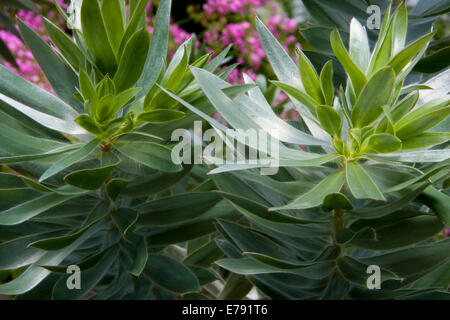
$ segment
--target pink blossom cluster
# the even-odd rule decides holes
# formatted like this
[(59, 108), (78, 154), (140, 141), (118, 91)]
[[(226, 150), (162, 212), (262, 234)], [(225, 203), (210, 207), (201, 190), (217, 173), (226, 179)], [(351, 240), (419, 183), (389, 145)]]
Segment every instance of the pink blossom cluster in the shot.
[(245, 14), (249, 10), (253, 10), (269, 3), (271, 0), (207, 0), (207, 2), (203, 5), (203, 9), (207, 14), (212, 15), (216, 13), (223, 15), (230, 13), (234, 13)]
[[(8, 62), (4, 62), (6, 67), (16, 72), (24, 78), (49, 91), (53, 90), (47, 81), (41, 69), (35, 60), (31, 52), (21, 41), (18, 37), (6, 30), (0, 30), (0, 39), (4, 42), (15, 58), (18, 68), (18, 70)], [(17, 17), (39, 34), (45, 41), (49, 41), (49, 37), (45, 34), (45, 27), (42, 18), (37, 14), (31, 11), (19, 10), (17, 13)], [(56, 11), (52, 10), (44, 14), (48, 19), (62, 23), (64, 19), (58, 15)], [(64, 0), (57, 0), (61, 7), (67, 8), (67, 5)]]
[(257, 34), (252, 26), (249, 22), (245, 21), (244, 22), (232, 23), (227, 24), (225, 29), (221, 33), (216, 30), (207, 31), (203, 39), (207, 44), (215, 46), (227, 46), (231, 44), (235, 47), (235, 51), (237, 51), (237, 62), (242, 65), (246, 63), (254, 70), (258, 70), (265, 55), (261, 42), (260, 42)]
[[(253, 9), (258, 9), (258, 12), (254, 11), (246, 11), (243, 15), (240, 10), (237, 14), (230, 14), (222, 16), (219, 20), (214, 16), (208, 16), (210, 12), (204, 7), (207, 18), (212, 22), (206, 28), (202, 41), (213, 51), (217, 51), (228, 45), (232, 44), (231, 55), (235, 56), (237, 61), (240, 65), (240, 69), (234, 71), (230, 76), (230, 82), (235, 83), (242, 82), (242, 70), (251, 75), (257, 72), (264, 72), (261, 67), (265, 57), (265, 53), (257, 33), (255, 26), (247, 21), (253, 21), (256, 14), (261, 15), (270, 30), (279, 40), (287, 52), (293, 55), (295, 47), (300, 47), (295, 36), (297, 27), (297, 22), (287, 17), (285, 13), (280, 10), (278, 3), (271, 1), (252, 1)], [(228, 1), (210, 0), (205, 5), (214, 4), (216, 9), (221, 12), (226, 13), (235, 12), (232, 10), (224, 9)], [(240, 1), (240, 3), (250, 3), (247, 1)], [(241, 10), (249, 10), (242, 6)]]
[[(22, 77), (30, 81), (47, 90), (51, 90), (50, 86), (46, 80), (44, 75), (38, 64), (36, 62), (32, 54), (19, 38), (10, 32), (5, 30), (0, 30), (0, 38), (7, 46), (15, 58), (18, 68), (17, 70), (10, 62), (5, 62), (5, 66), (11, 70), (17, 72)], [(43, 34), (44, 26), (41, 18), (31, 11), (20, 10), (16, 16), (22, 20), (29, 26), (38, 33)]]

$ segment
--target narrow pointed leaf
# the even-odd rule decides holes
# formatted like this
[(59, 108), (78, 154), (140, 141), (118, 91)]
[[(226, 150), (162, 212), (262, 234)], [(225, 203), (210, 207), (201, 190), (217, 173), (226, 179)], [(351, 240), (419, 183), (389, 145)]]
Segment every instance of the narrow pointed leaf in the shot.
[(166, 256), (158, 255), (149, 255), (147, 266), (144, 272), (149, 278), (157, 284), (173, 292), (181, 293), (196, 292), (200, 290), (200, 286), (198, 280), (193, 272), (179, 262)]
[(310, 191), (302, 195), (288, 204), (280, 207), (272, 208), (270, 210), (302, 209), (310, 208), (318, 206), (322, 204), (326, 196), (332, 193), (335, 193), (340, 191), (345, 181), (345, 177), (342, 171), (337, 171), (324, 179), (318, 184)]
[(131, 274), (137, 277), (139, 277), (145, 268), (148, 258), (148, 252), (145, 237), (140, 238), (138, 246), (136, 250), (136, 256), (135, 256), (133, 264), (130, 270)]
[(320, 84), (323, 96), (324, 96), (325, 101), (326, 105), (330, 105), (329, 106), (333, 105), (334, 95), (333, 71), (333, 67), (332, 62), (330, 59), (323, 67), (320, 76)]
[(169, 33), (170, 15), (172, 0), (163, 0), (159, 5), (155, 20), (155, 27), (151, 41), (147, 58), (141, 77), (138, 82), (138, 87), (143, 88), (139, 96), (144, 96), (151, 87), (159, 74), (163, 61), (167, 54)]
[(147, 166), (165, 172), (177, 172), (182, 170), (181, 165), (173, 163), (171, 159), (172, 153), (170, 149), (162, 145), (150, 142), (143, 142), (137, 141), (135, 142), (125, 142), (127, 143), (116, 142), (115, 145), (120, 153), (124, 156)]
[(389, 102), (394, 85), (394, 80), (395, 76), (391, 67), (381, 68), (376, 74), (372, 76), (364, 87), (356, 102), (352, 111), (352, 120), (355, 127), (361, 128), (374, 122), (383, 112), (382, 106), (386, 105)]
[(96, 150), (100, 143), (99, 139), (94, 139), (82, 147), (78, 150), (70, 154), (56, 162), (45, 171), (42, 175), (39, 180), (43, 181), (47, 179), (64, 170), (74, 164), (84, 159), (90, 155), (90, 154)]
[(144, 112), (138, 115), (137, 121), (144, 121), (153, 123), (166, 122), (181, 119), (185, 117), (185, 113), (180, 111), (175, 110), (157, 109), (153, 109), (152, 111)]
[(343, 66), (352, 81), (353, 86), (355, 90), (356, 95), (359, 96), (364, 86), (367, 82), (367, 78), (351, 58), (344, 45), (338, 31), (334, 29), (331, 34), (330, 39), (333, 51), (340, 62)]
[(317, 116), (322, 126), (330, 135), (335, 136), (340, 136), (342, 125), (342, 119), (339, 113), (333, 108), (325, 105), (320, 105), (316, 109)]
[(121, 57), (119, 66), (114, 80), (117, 92), (119, 93), (134, 86), (140, 77), (142, 73), (147, 56), (150, 43), (150, 35), (146, 29), (142, 29), (135, 33), (128, 42)]
[(346, 177), (349, 188), (355, 198), (360, 199), (364, 199), (385, 200), (384, 196), (370, 176), (367, 173), (362, 166), (357, 163), (353, 162), (348, 162), (346, 166)]
[(31, 200), (20, 204), (2, 212), (0, 212), (0, 225), (14, 225), (19, 224), (32, 218), (46, 211), (63, 203), (68, 201), (77, 196), (69, 195), (65, 195), (55, 194), (51, 193)]
[(406, 47), (395, 56), (389, 63), (390, 67), (391, 65), (396, 73), (399, 74), (403, 69), (413, 58), (422, 49), (428, 44), (435, 34), (435, 32), (431, 32), (420, 38)]
[(108, 38), (104, 22), (98, 2), (99, 1), (83, 1), (81, 8), (81, 21), (83, 36), (87, 44), (93, 55), (97, 67), (105, 74), (109, 73), (111, 76), (114, 75), (117, 67), (116, 59)]
[(76, 91), (76, 87), (78, 83), (76, 75), (70, 67), (66, 65), (43, 39), (33, 30), (20, 20), (19, 20), (18, 25), (25, 42), (32, 52), (34, 57), (58, 96), (65, 102), (73, 107), (78, 111), (82, 110), (81, 104), (72, 96)]

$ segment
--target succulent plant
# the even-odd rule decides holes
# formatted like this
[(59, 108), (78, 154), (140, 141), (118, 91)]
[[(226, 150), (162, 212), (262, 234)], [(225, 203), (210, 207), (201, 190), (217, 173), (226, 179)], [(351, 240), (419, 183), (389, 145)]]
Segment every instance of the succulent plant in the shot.
[[(0, 65), (0, 165), (0, 270), (4, 270), (0, 292), (21, 299), (33, 298), (78, 299), (89, 297), (93, 299), (125, 298), (135, 299), (172, 297), (176, 294), (199, 291), (203, 285), (217, 279), (212, 272), (200, 266), (182, 263), (185, 248), (171, 246), (213, 233), (215, 217), (233, 217), (237, 215), (218, 195), (200, 188), (186, 193), (204, 180), (204, 170), (197, 170), (190, 176), (193, 166), (172, 163), (170, 139), (173, 128), (189, 128), (198, 117), (162, 91), (160, 87), (201, 106), (204, 112), (211, 114), (214, 110), (196, 83), (188, 66), (203, 67), (225, 79), (234, 67), (222, 68), (227, 49), (211, 60), (211, 53), (197, 58), (194, 37), (182, 44), (170, 61), (166, 61), (171, 0), (160, 1), (153, 36), (144, 28), (147, 0), (125, 2), (120, 0), (100, 1), (82, 1), (78, 25), (59, 8), (72, 29), (73, 39), (46, 18), (45, 23), (52, 47), (25, 24), (19, 20), (20, 32), (52, 86), (56, 95), (41, 89)], [(65, 285), (70, 276), (67, 272), (70, 265), (77, 265), (81, 272), (81, 290), (71, 290)], [(233, 97), (249, 89), (249, 85), (238, 85), (227, 89), (226, 93)], [(191, 244), (188, 253), (196, 247)]]
[[(331, 33), (330, 40), (334, 53), (347, 74), (345, 87), (333, 88), (333, 62), (326, 63), (319, 74), (302, 50), (298, 50), (298, 67), (261, 21), (257, 21), (258, 32), (278, 80), (272, 82), (288, 94), (302, 119), (302, 123), (286, 122), (278, 118), (257, 86), (234, 99), (226, 97), (214, 84), (215, 76), (202, 69), (193, 69), (194, 76), (212, 103), (231, 127), (246, 130), (262, 130), (279, 141), (279, 152), (271, 155), (278, 158), (279, 172), (272, 176), (260, 175), (257, 168), (266, 167), (268, 163), (219, 163), (214, 155), (208, 159), (217, 166), (210, 173), (221, 194), (243, 215), (238, 222), (220, 220), (218, 228), (223, 237), (217, 243), (228, 257), (215, 262), (223, 268), (246, 278), (268, 297), (276, 299), (337, 299), (447, 297), (450, 250), (450, 239), (443, 239), (443, 228), (450, 225), (448, 188), (449, 174), (448, 127), (444, 123), (450, 112), (447, 78), (448, 70), (426, 83), (405, 85), (405, 78), (421, 58), (433, 36), (431, 32), (410, 43), (405, 44), (407, 25), (406, 7), (404, 2), (391, 13), (390, 7), (386, 12), (377, 42), (371, 51), (365, 30), (355, 18), (351, 21), (348, 51), (336, 29)], [(372, 265), (379, 267), (380, 291), (368, 288)], [(239, 140), (249, 148), (258, 149), (259, 145)], [(207, 117), (203, 117), (219, 130), (226, 130)], [(195, 110), (195, 105), (184, 102), (185, 106)]]

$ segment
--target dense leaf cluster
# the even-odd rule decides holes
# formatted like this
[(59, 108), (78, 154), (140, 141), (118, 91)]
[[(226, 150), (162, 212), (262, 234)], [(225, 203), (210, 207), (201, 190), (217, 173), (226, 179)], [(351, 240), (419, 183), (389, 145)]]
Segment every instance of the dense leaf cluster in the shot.
[[(326, 63), (319, 74), (305, 53), (299, 49), (297, 66), (261, 20), (256, 22), (261, 41), (278, 80), (272, 82), (288, 95), (302, 119), (300, 124), (279, 119), (259, 87), (247, 76), (246, 84), (233, 86), (224, 81), (235, 67), (222, 68), (228, 49), (211, 59), (210, 55), (197, 56), (194, 38), (185, 42), (166, 63), (171, 0), (160, 1), (152, 38), (144, 28), (146, 0), (130, 1), (128, 9), (121, 0), (83, 1), (80, 12), (81, 26), (74, 26), (74, 41), (46, 19), (47, 30), (56, 51), (23, 23), (19, 23), (21, 34), (55, 91), (56, 97), (0, 66), (0, 189), (0, 292), (21, 299), (97, 299), (244, 298), (253, 286), (265, 297), (275, 299), (449, 298), (450, 241), (438, 237), (445, 226), (450, 227), (450, 201), (447, 193), (449, 173), (448, 128), (439, 125), (449, 116), (448, 69), (425, 84), (405, 85), (405, 79), (425, 53), (433, 31), (407, 44), (407, 11), (404, 3), (392, 11), (388, 7), (377, 42), (371, 50), (366, 30), (355, 19), (351, 21), (348, 51), (336, 29), (330, 33), (331, 49), (347, 75), (345, 86), (334, 88), (332, 61)], [(233, 129), (260, 129), (279, 141), (279, 172), (273, 176), (260, 175), (258, 169), (268, 164), (218, 164), (212, 156), (206, 165), (175, 164), (171, 158), (171, 133), (177, 128), (191, 128), (195, 120), (203, 119), (218, 132), (228, 129), (210, 116), (218, 111)], [(68, 290), (66, 267), (75, 264), (82, 270), (82, 290)], [(367, 267), (375, 264), (381, 268), (381, 290), (367, 289)]]

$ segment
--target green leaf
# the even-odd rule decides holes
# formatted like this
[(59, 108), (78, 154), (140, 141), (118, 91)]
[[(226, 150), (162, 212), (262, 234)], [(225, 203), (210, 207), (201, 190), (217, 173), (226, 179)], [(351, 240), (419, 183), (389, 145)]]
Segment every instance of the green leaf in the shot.
[(39, 233), (31, 234), (21, 237), (16, 238), (12, 240), (4, 242), (0, 244), (0, 253), (2, 258), (0, 262), (0, 270), (8, 270), (17, 269), (31, 264), (35, 262), (44, 255), (45, 252), (34, 248), (30, 248), (28, 244), (39, 239), (43, 237), (61, 234), (61, 231), (53, 231), (49, 233)]
[(200, 286), (210, 283), (216, 280), (217, 280), (217, 276), (214, 273), (207, 269), (199, 266), (193, 266), (189, 265), (188, 268), (195, 274), (199, 281)]
[(360, 259), (364, 264), (374, 264), (391, 271), (401, 277), (405, 277), (427, 271), (432, 269), (447, 261), (450, 257), (450, 242), (445, 240), (433, 243), (397, 250), (394, 252), (383, 253)]
[(118, 248), (112, 248), (100, 259), (96, 265), (86, 270), (82, 270), (82, 280), (80, 289), (70, 290), (67, 285), (67, 281), (70, 276), (70, 274), (62, 277), (58, 280), (53, 289), (52, 299), (57, 300), (76, 300), (81, 299), (93, 289), (106, 275), (117, 258), (118, 254)]
[(408, 21), (408, 13), (406, 5), (406, 1), (403, 1), (397, 9), (393, 16), (392, 21), (393, 26), (392, 49), (392, 54), (395, 55), (403, 49), (405, 45), (407, 31)]
[(85, 70), (81, 68), (79, 72), (79, 80), (81, 93), (85, 101), (89, 101), (93, 107), (92, 114), (95, 114), (96, 111), (95, 108), (97, 104), (98, 100), (97, 93), (93, 84), (92, 83), (90, 78)]
[(244, 299), (253, 287), (253, 284), (246, 279), (246, 277), (240, 275), (230, 274), (225, 284), (225, 285), (217, 299), (222, 300), (239, 300)]
[(395, 75), (391, 67), (385, 67), (376, 72), (369, 80), (362, 90), (362, 91), (357, 100), (352, 111), (352, 120), (355, 127), (361, 128), (370, 124), (376, 120), (383, 112), (382, 106), (388, 104), (394, 87), (394, 83)]
[(364, 219), (375, 219), (383, 217), (402, 209), (415, 199), (418, 195), (422, 193), (427, 186), (428, 188), (428, 183), (423, 183), (416, 187), (411, 191), (401, 198), (397, 200), (392, 201), (384, 205), (379, 206), (358, 208), (351, 212), (350, 211), (351, 215)]
[(370, 50), (368, 38), (367, 33), (365, 29), (359, 22), (356, 18), (352, 18), (350, 25), (350, 32), (349, 49), (350, 55), (353, 60), (360, 69), (364, 72), (366, 72), (368, 68), (370, 59)]
[(319, 77), (314, 67), (311, 62), (301, 50), (297, 48), (298, 63), (299, 71), (302, 81), (304, 87), (307, 94), (317, 101), (322, 104), (325, 102), (322, 92)]
[(306, 224), (316, 222), (313, 220), (307, 219), (272, 210), (269, 214), (268, 211), (270, 210), (268, 207), (244, 197), (224, 192), (219, 192), (223, 197), (233, 203), (236, 208), (240, 211), (247, 211), (254, 215), (266, 220), (279, 223), (285, 223)]
[(244, 95), (234, 101), (229, 98), (216, 84), (218, 80), (216, 76), (201, 69), (192, 67), (191, 70), (195, 78), (204, 92), (216, 109), (235, 129), (244, 129), (242, 130), (253, 129), (258, 130), (262, 128), (282, 141), (289, 139), (289, 143), (294, 141), (289, 137), (294, 130), (293, 139), (295, 139), (295, 143), (307, 145), (328, 145), (327, 141), (316, 138), (292, 127), (288, 126), (273, 113), (266, 113), (258, 119), (258, 123), (254, 121), (255, 116), (251, 113), (256, 111), (254, 108), (249, 108), (250, 104), (257, 106), (259, 105)]
[(123, 18), (120, 0), (108, 0), (106, 1), (102, 1), (101, 5), (101, 9), (103, 20), (105, 25), (108, 38), (112, 48), (117, 55), (124, 32), (124, 26), (125, 22)]
[(127, 41), (131, 38), (134, 33), (145, 26), (146, 7), (148, 3), (148, 0), (133, 0), (130, 4), (129, 11), (129, 15), (128, 19), (125, 17), (126, 13), (126, 8), (122, 4), (122, 8), (124, 16), (124, 21), (128, 20), (128, 22), (125, 30), (125, 34), (123, 35), (118, 54), (118, 57), (122, 56), (122, 54), (126, 45)]
[(324, 179), (311, 190), (284, 206), (272, 208), (269, 209), (272, 210), (301, 209), (311, 208), (318, 206), (322, 204), (326, 196), (332, 193), (335, 193), (340, 191), (345, 181), (344, 175), (342, 171), (337, 171), (332, 174), (328, 176)]
[(139, 243), (136, 250), (136, 255), (134, 259), (133, 264), (130, 270), (131, 274), (137, 277), (139, 277), (143, 271), (147, 263), (148, 257), (147, 245), (146, 242), (145, 237), (140, 237)]
[(127, 43), (123, 53), (120, 59), (120, 63), (116, 74), (114, 78), (114, 82), (118, 93), (119, 93), (134, 86), (142, 74), (147, 56), (150, 43), (150, 36), (147, 30), (145, 28), (136, 32)]
[(444, 149), (438, 150), (432, 150), (410, 151), (401, 151), (391, 154), (370, 155), (370, 158), (376, 161), (382, 162), (385, 161), (390, 161), (413, 162), (439, 162), (447, 160), (450, 156), (450, 150)]
[(44, 153), (27, 155), (22, 156), (0, 157), (0, 164), (5, 164), (23, 162), (31, 161), (36, 160), (41, 160), (49, 158), (51, 159), (58, 155), (71, 151), (75, 149), (79, 149), (81, 145), (75, 144), (71, 145), (70, 145), (57, 148)]
[(233, 45), (229, 45), (225, 48), (212, 59), (204, 68), (206, 70), (210, 72), (215, 72), (218, 67), (223, 64), (223, 62), (230, 50), (232, 46)]
[[(385, 12), (377, 40), (371, 56), (368, 72), (368, 74), (372, 74), (376, 69), (377, 63), (381, 54), (382, 46), (388, 47), (389, 49), (388, 51), (390, 56), (391, 50), (391, 39), (385, 40), (390, 37), (387, 36), (389, 29), (391, 26), (390, 20), (392, 4), (389, 3)], [(391, 58), (389, 56), (387, 59)]]
[(100, 140), (94, 139), (76, 151), (68, 155), (61, 159), (56, 162), (45, 171), (41, 176), (39, 180), (40, 182), (45, 180), (64, 170), (74, 164), (84, 159), (96, 150), (100, 143)]
[(99, 189), (108, 178), (119, 162), (118, 158), (115, 164), (99, 168), (93, 169), (87, 169), (75, 171), (64, 177), (64, 181), (69, 184), (77, 187), (83, 189), (91, 190), (95, 190)]
[(317, 116), (322, 126), (330, 135), (335, 136), (340, 136), (342, 125), (342, 119), (339, 113), (333, 108), (325, 105), (321, 105), (316, 108)]
[[(0, 64), (0, 93), (9, 98), (37, 111), (54, 117), (59, 119), (72, 120), (79, 114), (74, 109), (50, 93), (27, 81), (15, 73)], [(4, 101), (4, 97), (0, 95), (0, 99)], [(34, 119), (36, 117), (30, 117)]]
[(111, 78), (108, 73), (96, 86), (96, 93), (99, 98), (99, 99), (109, 95), (115, 96), (116, 92), (116, 88), (115, 84), (111, 79)]
[(333, 71), (333, 69), (332, 60), (330, 60), (324, 65), (320, 74), (320, 84), (323, 96), (325, 100), (326, 105), (330, 105), (329, 106), (333, 105), (334, 95)]
[(229, 165), (225, 164), (207, 173), (211, 175), (226, 172), (242, 170), (258, 168), (281, 167), (313, 167), (336, 160), (342, 156), (334, 152), (333, 154), (319, 155), (313, 158), (302, 160), (279, 160), (275, 163), (267, 164), (268, 163), (246, 164), (231, 164)]
[(122, 143), (118, 142), (114, 143), (119, 152), (124, 156), (147, 166), (151, 168), (159, 170), (165, 172), (177, 172), (182, 170), (181, 164), (176, 164), (171, 161), (171, 157), (172, 153), (170, 149), (162, 145), (151, 142), (137, 141), (135, 142), (130, 142)]
[(69, 66), (65, 65), (63, 61), (58, 56), (44, 40), (40, 38), (38, 34), (19, 19), (18, 25), (26, 45), (29, 47), (42, 70), (57, 94), (61, 99), (79, 111), (83, 110), (81, 104), (72, 96), (76, 91), (76, 87), (78, 83), (76, 75)]
[(163, 63), (163, 59), (167, 56), (169, 33), (170, 15), (172, 0), (165, 0), (160, 2), (156, 15), (154, 26), (155, 26), (146, 62), (140, 79), (137, 86), (143, 88), (138, 98), (144, 96), (151, 87), (158, 76), (160, 70)]
[(32, 154), (37, 154), (51, 151), (57, 149), (65, 147), (65, 144), (52, 140), (35, 137), (12, 128), (6, 125), (0, 124), (0, 132), (2, 139), (0, 142), (0, 150), (8, 153), (13, 155), (17, 154), (21, 155)]
[(324, 198), (323, 202), (323, 206), (324, 210), (329, 211), (336, 209), (352, 210), (353, 206), (349, 199), (343, 194), (339, 193), (331, 193)]
[(96, 65), (104, 74), (109, 74), (112, 76), (115, 74), (117, 67), (116, 59), (112, 48), (111, 47), (105, 27), (98, 1), (83, 1), (81, 8), (81, 21), (83, 36), (87, 45), (91, 51)]
[[(419, 216), (407, 219), (403, 219), (399, 221), (389, 223), (379, 226), (375, 226), (376, 239), (366, 239), (364, 238), (354, 239), (350, 241), (349, 245), (361, 248), (376, 250), (387, 250), (400, 248), (417, 243), (421, 242), (428, 239), (442, 230), (443, 226), (439, 219), (434, 216)], [(414, 229), (414, 233), (410, 231)]]
[(79, 70), (84, 64), (85, 58), (82, 52), (74, 42), (69, 38), (67, 34), (49, 20), (43, 16), (43, 21), (48, 34), (50, 38), (53, 43), (58, 49), (64, 57), (75, 70)]
[(157, 109), (153, 109), (153, 110), (145, 112), (142, 113), (138, 115), (137, 121), (144, 121), (152, 123), (168, 122), (169, 121), (177, 120), (181, 119), (185, 117), (185, 113), (180, 111), (175, 110)]
[(218, 230), (223, 234), (226, 239), (230, 239), (241, 251), (259, 253), (271, 257), (285, 261), (293, 261), (292, 263), (298, 262), (294, 253), (278, 244), (267, 237), (257, 233), (240, 225), (239, 224), (224, 220), (219, 220)]
[(425, 133), (402, 140), (402, 150), (406, 150), (417, 149), (425, 148), (444, 143), (450, 140), (450, 133), (437, 133), (431, 132), (433, 133)]
[(84, 234), (68, 247), (60, 250), (45, 253), (41, 258), (28, 268), (15, 279), (7, 283), (0, 285), (0, 294), (14, 295), (18, 295), (29, 291), (35, 287), (45, 279), (50, 273), (49, 271), (39, 266), (54, 266), (58, 265), (77, 248), (94, 234), (99, 231), (98, 225)]
[(430, 208), (436, 213), (438, 214), (440, 219), (447, 226), (445, 227), (450, 227), (450, 212), (448, 209), (450, 205), (450, 197), (443, 192), (438, 191), (435, 187), (430, 186), (424, 190), (424, 192), (420, 195), (419, 200)]
[(111, 217), (115, 224), (125, 237), (127, 235), (129, 230), (135, 225), (140, 214), (136, 211), (128, 208), (120, 208), (117, 210), (112, 211)]
[(214, 241), (210, 241), (209, 243), (203, 246), (186, 257), (183, 263), (193, 265), (198, 265), (204, 267), (210, 267), (212, 263), (223, 256), (223, 254)]
[(274, 85), (278, 87), (289, 95), (303, 104), (308, 108), (311, 113), (311, 114), (315, 115), (315, 109), (320, 103), (313, 98), (309, 96), (309, 95), (290, 85), (279, 81), (271, 81)]
[(346, 175), (347, 183), (354, 197), (358, 199), (364, 199), (385, 200), (384, 196), (370, 176), (367, 173), (362, 166), (355, 162), (347, 162), (346, 169)]
[(394, 152), (402, 148), (402, 141), (398, 138), (390, 134), (384, 133), (376, 134), (372, 135), (364, 141), (360, 152), (373, 153), (389, 153)]
[(129, 183), (129, 181), (121, 179), (112, 179), (107, 185), (107, 192), (110, 198), (114, 201), (116, 200), (120, 193)]
[[(368, 274), (367, 273), (368, 266), (362, 262), (348, 256), (342, 256), (337, 261), (337, 267), (341, 275), (348, 281), (357, 285), (361, 286), (365, 288), (367, 287)], [(380, 277), (381, 276), (380, 282), (382, 283), (387, 280), (392, 279), (398, 279), (398, 277), (393, 273), (387, 270), (381, 269)]]
[(395, 106), (391, 113), (394, 124), (398, 121), (410, 111), (417, 103), (419, 98), (419, 94), (420, 93), (416, 92), (410, 95), (409, 95), (402, 100), (397, 104)]
[(19, 224), (32, 218), (36, 216), (73, 198), (77, 195), (63, 195), (51, 193), (42, 196), (22, 203), (0, 213), (0, 225), (14, 225)]
[(187, 44), (181, 46), (179, 50), (175, 54), (164, 75), (161, 84), (167, 89), (171, 91), (175, 91), (183, 80), (183, 77), (187, 70), (189, 55)]
[(117, 112), (123, 107), (132, 101), (135, 97), (142, 89), (140, 88), (131, 88), (126, 90), (115, 96), (114, 103), (114, 107), (111, 113), (111, 114), (115, 114)]
[[(207, 192), (191, 192), (180, 194), (151, 201), (134, 208), (141, 213), (138, 222), (139, 225), (156, 225), (160, 226), (165, 225), (171, 225), (189, 221), (202, 215), (209, 211), (212, 208), (222, 199), (217, 193)], [(191, 209), (186, 210), (187, 206)]]
[(32, 242), (27, 245), (33, 247), (43, 250), (50, 251), (59, 250), (69, 246), (75, 241), (89, 229), (95, 225), (96, 223), (100, 222), (100, 218), (89, 224), (85, 226), (78, 231), (74, 233), (68, 235), (44, 239)]
[[(276, 75), (279, 80), (301, 90), (304, 90), (297, 67), (289, 55), (271, 32), (257, 16), (256, 21), (256, 27), (265, 52), (270, 63)], [(293, 101), (296, 108), (302, 114), (302, 118), (305, 122), (309, 130), (313, 136), (321, 140), (326, 140), (329, 138), (327, 135), (314, 120), (313, 111), (309, 110), (301, 103)]]
[(89, 115), (85, 114), (80, 114), (75, 120), (75, 121), (78, 125), (86, 130), (91, 133), (96, 135), (100, 135), (102, 132), (102, 130), (97, 124)]
[(75, 113), (72, 118), (68, 120), (63, 119), (66, 118), (71, 117), (71, 115), (65, 115), (60, 118), (38, 111), (20, 102), (10, 98), (0, 93), (0, 100), (7, 103), (11, 107), (22, 113), (36, 122), (45, 127), (58, 131), (72, 135), (79, 135), (86, 134), (86, 131), (80, 127), (76, 125), (73, 121), (77, 115)]
[(424, 90), (432, 90), (434, 89), (429, 86), (424, 84), (413, 84), (403, 87), (400, 93), (400, 96), (402, 96), (410, 93), (415, 91)]
[(270, 273), (278, 273), (285, 272), (285, 270), (267, 265), (260, 262), (251, 258), (233, 259), (229, 259), (227, 258), (216, 261), (216, 264), (221, 267), (236, 274), (247, 275), (261, 274)]
[(449, 60), (447, 58), (450, 53), (450, 47), (446, 46), (446, 47), (440, 49), (428, 55), (420, 60), (414, 68), (413, 71), (418, 72), (429, 74), (432, 73), (436, 73), (446, 69), (450, 64)]
[(431, 32), (423, 36), (406, 47), (391, 59), (388, 64), (393, 68), (396, 74), (399, 74), (405, 67), (413, 58), (419, 51), (426, 47), (435, 34), (435, 32)]
[(102, 123), (108, 120), (112, 117), (114, 116), (113, 110), (114, 106), (114, 97), (111, 93), (107, 95), (103, 96), (98, 103), (96, 110), (95, 118), (100, 122)]
[(246, 255), (262, 263), (276, 268), (289, 270), (299, 268), (299, 267), (312, 265), (315, 263), (313, 262), (309, 262), (291, 261), (287, 261), (273, 257), (273, 256), (258, 253), (250, 252), (245, 252), (245, 256)]
[(361, 91), (366, 84), (367, 83), (367, 79), (363, 72), (361, 71), (352, 59), (346, 49), (344, 45), (337, 29), (334, 29), (330, 36), (330, 40), (332, 47), (333, 51), (340, 62), (348, 74), (352, 82), (352, 84), (355, 90), (356, 96), (360, 96)]
[(350, 289), (350, 284), (338, 274), (334, 275), (331, 275), (328, 281), (327, 286), (321, 297), (322, 300), (340, 300), (344, 298), (347, 294)]
[(450, 274), (448, 271), (450, 267), (450, 260), (442, 264), (434, 270), (428, 273), (413, 283), (412, 287), (417, 288), (442, 287), (448, 287), (450, 284)]
[(417, 108), (399, 120), (395, 125), (396, 134), (399, 138), (404, 139), (415, 136), (433, 127), (445, 119), (450, 113), (450, 100), (447, 98), (440, 98), (442, 99), (433, 100)]
[(148, 258), (148, 262), (144, 273), (154, 282), (164, 288), (177, 293), (199, 292), (200, 288), (199, 282), (194, 273), (179, 262), (166, 256), (160, 255), (150, 255)]

